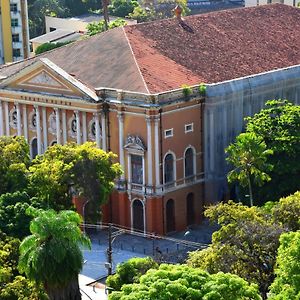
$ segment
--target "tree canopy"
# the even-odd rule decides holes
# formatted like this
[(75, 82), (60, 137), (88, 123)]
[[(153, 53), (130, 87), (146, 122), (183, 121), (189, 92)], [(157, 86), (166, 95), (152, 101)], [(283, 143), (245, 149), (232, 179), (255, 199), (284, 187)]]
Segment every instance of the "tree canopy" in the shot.
[(30, 229), (31, 235), (26, 237), (21, 243), (20, 248), (19, 268), (20, 272), (25, 273), (28, 278), (44, 285), (44, 287), (50, 299), (80, 299), (79, 295), (78, 276), (83, 264), (83, 258), (80, 246), (90, 247), (90, 241), (81, 231), (79, 227), (81, 220), (80, 216), (76, 213), (72, 211), (62, 211), (57, 213), (53, 210), (42, 211), (44, 210), (31, 209), (31, 213), (36, 217), (30, 222)]
[(140, 277), (139, 283), (129, 284), (123, 286), (121, 292), (114, 292), (109, 296), (109, 300), (124, 300), (128, 299), (135, 300), (154, 300), (159, 299), (164, 300), (197, 299), (213, 299), (234, 300), (261, 299), (257, 290), (257, 286), (253, 284), (249, 284), (244, 280), (235, 275), (220, 273), (211, 275), (204, 271), (183, 265), (173, 265), (161, 264), (158, 269), (151, 269), (144, 275)]
[(266, 145), (267, 149), (272, 150), (273, 154), (267, 157), (267, 164), (273, 165), (273, 169), (267, 173), (271, 176), (271, 181), (265, 182), (263, 186), (254, 190), (254, 194), (258, 195), (264, 201), (274, 201), (294, 193), (300, 189), (300, 162), (299, 158), (300, 152), (300, 106), (292, 104), (286, 100), (273, 100), (267, 102), (264, 109), (252, 117), (247, 118), (246, 132), (254, 134), (262, 139)]
[[(87, 27), (87, 34), (91, 36), (96, 34), (99, 33), (106, 31), (105, 22), (106, 21), (102, 20), (98, 22), (93, 22), (88, 24)], [(108, 23), (108, 29), (112, 29), (112, 28), (124, 26), (127, 24), (125, 20), (120, 18), (117, 19)]]
[(280, 246), (278, 250), (277, 265), (275, 270), (276, 278), (271, 286), (270, 295), (271, 293), (270, 299), (275, 300), (285, 300), (300, 299), (300, 235), (300, 231), (296, 232), (292, 232), (284, 234), (280, 237)]

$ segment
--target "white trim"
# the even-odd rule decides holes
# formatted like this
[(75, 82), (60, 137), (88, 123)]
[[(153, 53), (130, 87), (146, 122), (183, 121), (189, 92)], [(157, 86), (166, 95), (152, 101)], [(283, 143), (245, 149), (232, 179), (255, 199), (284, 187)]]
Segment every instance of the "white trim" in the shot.
[[(170, 150), (168, 150), (165, 154), (163, 158), (163, 184), (166, 185), (164, 184), (175, 183), (174, 184), (175, 187), (177, 185), (176, 181), (177, 176), (176, 171), (176, 156), (174, 152)], [(171, 154), (173, 158), (173, 180), (172, 182), (168, 182), (166, 183), (165, 180), (165, 159), (168, 154)]]
[(57, 144), (61, 144), (61, 137), (60, 122), (60, 109), (58, 108), (53, 109), (55, 110), (56, 120), (56, 134)]
[(46, 107), (42, 107), (42, 115), (43, 131), (44, 145), (44, 149), (46, 150), (48, 146), (48, 137), (47, 130), (48, 132), (47, 119), (47, 114)]
[(83, 142), (84, 144), (87, 140), (87, 123), (86, 112), (82, 112), (82, 132)]
[(169, 128), (171, 129), (165, 129), (164, 132), (164, 136), (165, 140), (167, 138), (173, 137), (174, 133), (173, 128)]
[(155, 132), (154, 140), (155, 158), (155, 181), (156, 189), (160, 184), (160, 165), (159, 146), (159, 119), (157, 116), (154, 120), (154, 134)]
[(101, 115), (101, 119), (102, 135), (102, 148), (105, 152), (107, 147), (106, 144), (106, 117), (104, 112), (103, 111)]
[(123, 172), (120, 177), (122, 181), (123, 180), (125, 179), (125, 168), (124, 153), (124, 143), (123, 139), (124, 133), (124, 116), (122, 112), (118, 112), (118, 115), (117, 115), (119, 122), (119, 156), (120, 164), (124, 171), (124, 174)]
[(8, 136), (10, 136), (10, 132), (9, 119), (9, 106), (8, 102), (5, 101), (4, 103), (5, 117), (6, 134)]
[(76, 125), (76, 140), (78, 145), (82, 144), (81, 143), (81, 131), (80, 116), (80, 112), (77, 110), (75, 110), (74, 113), (75, 113)]
[(67, 130), (67, 121), (66, 110), (64, 109), (62, 109), (62, 119), (63, 135), (63, 143), (66, 144), (68, 139)]
[(42, 154), (42, 143), (41, 130), (40, 117), (40, 113), (39, 106), (36, 105), (35, 107), (36, 119), (36, 125), (37, 139), (37, 143), (38, 153), (39, 155)]
[[(192, 122), (193, 123), (185, 124), (185, 133), (189, 133), (194, 131), (194, 123)], [(188, 127), (191, 127), (189, 130)]]
[(20, 105), (21, 104), (17, 103), (14, 105), (16, 106), (17, 116), (17, 135), (20, 136), (22, 135), (22, 131), (21, 116)]
[(3, 136), (4, 134), (3, 118), (3, 111), (2, 102), (0, 99), (0, 135)]

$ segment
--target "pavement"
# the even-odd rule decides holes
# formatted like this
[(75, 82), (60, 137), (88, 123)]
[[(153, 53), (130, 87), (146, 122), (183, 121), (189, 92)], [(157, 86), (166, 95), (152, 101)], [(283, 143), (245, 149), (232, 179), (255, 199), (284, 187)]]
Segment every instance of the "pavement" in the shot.
[[(187, 230), (166, 236), (172, 239), (156, 238), (148, 238), (140, 236), (135, 236), (128, 234), (122, 234), (116, 237), (113, 242), (112, 267), (114, 273), (117, 265), (133, 257), (141, 257), (150, 256), (159, 261), (173, 263), (181, 263), (186, 259), (189, 251), (193, 251), (200, 248), (192, 244), (190, 246), (171, 239), (183, 240), (203, 244), (204, 247), (211, 242), (211, 237), (213, 232), (218, 229), (217, 226), (210, 226), (206, 220), (201, 225), (191, 227)], [(101, 278), (105, 278), (107, 274), (107, 270), (105, 266), (107, 259), (106, 251), (108, 246), (108, 233), (106, 229), (102, 229), (89, 234), (92, 244), (91, 250), (83, 249), (84, 263), (83, 268), (79, 277), (79, 282), (82, 293), (82, 300), (108, 300), (107, 295), (105, 293), (105, 285), (98, 284), (95, 286), (89, 286), (90, 283)]]

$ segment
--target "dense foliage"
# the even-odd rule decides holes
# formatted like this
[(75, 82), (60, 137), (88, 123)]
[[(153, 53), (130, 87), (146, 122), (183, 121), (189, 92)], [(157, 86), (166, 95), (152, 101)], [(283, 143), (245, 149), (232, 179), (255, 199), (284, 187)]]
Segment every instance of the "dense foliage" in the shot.
[(139, 282), (139, 278), (144, 274), (150, 269), (157, 269), (158, 265), (152, 258), (148, 257), (144, 258), (132, 258), (125, 262), (118, 265), (115, 274), (108, 277), (106, 281), (107, 286), (108, 286), (114, 290), (117, 291), (121, 290), (121, 287), (125, 284), (135, 283)]
[(115, 16), (121, 17), (125, 17), (129, 15), (129, 14), (133, 12), (134, 8), (139, 6), (139, 5), (138, 1), (132, 0), (112, 0), (111, 3), (108, 8), (109, 10), (110, 15)]
[(84, 197), (90, 202), (89, 206), (91, 210), (88, 221), (94, 221), (98, 220), (101, 214), (100, 209), (100, 205), (106, 201), (108, 195), (112, 190), (114, 185), (112, 181), (121, 174), (120, 164), (112, 163), (116, 156), (110, 152), (108, 153), (96, 147), (95, 143), (88, 142), (81, 145), (71, 144), (63, 145), (56, 145), (48, 148), (43, 156), (38, 156), (33, 162), (30, 168), (30, 184), (29, 189), (31, 194), (35, 196), (43, 203), (45, 208), (52, 208), (56, 210), (67, 209), (72, 207), (71, 197), (74, 191), (79, 195)]
[(271, 287), (271, 295), (270, 299), (275, 300), (287, 300), (300, 299), (300, 231), (283, 234), (280, 238), (280, 246), (278, 250), (277, 265), (275, 271), (276, 277), (274, 282)]
[(220, 271), (233, 273), (251, 282), (258, 284), (263, 298), (266, 298), (269, 287), (274, 278), (274, 267), (276, 260), (277, 250), (279, 246), (279, 238), (285, 229), (274, 221), (271, 215), (264, 210), (254, 206), (250, 208), (240, 204), (230, 202), (227, 204), (220, 204), (208, 208), (204, 214), (213, 221), (216, 221), (221, 226), (219, 230), (213, 234), (212, 245), (207, 249), (190, 253), (188, 265), (201, 268), (211, 273), (215, 273)]
[(268, 156), (267, 163), (273, 165), (273, 169), (267, 173), (271, 176), (271, 181), (267, 182), (261, 187), (256, 189), (256, 197), (264, 201), (270, 201), (279, 200), (279, 198), (287, 196), (294, 193), (300, 189), (300, 162), (299, 158), (300, 152), (300, 106), (294, 105), (286, 100), (273, 100), (266, 103), (266, 107), (252, 117), (247, 118), (246, 132), (253, 133), (257, 136), (263, 139), (268, 149), (273, 151), (273, 155)]
[[(91, 36), (96, 34), (99, 33), (106, 31), (106, 27), (105, 22), (103, 19), (102, 21), (89, 23), (87, 26), (87, 34)], [(108, 23), (108, 29), (112, 29), (112, 28), (124, 26), (126, 25), (126, 21), (120, 18), (117, 19)]]
[(25, 238), (22, 242), (20, 246), (19, 268), (20, 272), (25, 273), (28, 278), (44, 285), (44, 287), (50, 299), (77, 299), (76, 295), (80, 295), (78, 283), (78, 276), (83, 264), (83, 257), (79, 245), (90, 247), (90, 241), (81, 231), (79, 227), (81, 220), (80, 216), (76, 213), (72, 211), (62, 211), (58, 213), (52, 210), (47, 211), (32, 209), (31, 212), (35, 217), (30, 224), (30, 231), (32, 235)]
[(204, 271), (192, 268), (185, 265), (169, 265), (163, 264), (157, 269), (151, 269), (146, 274), (141, 276), (139, 283), (124, 285), (120, 292), (113, 292), (109, 297), (110, 300), (154, 300), (158, 299), (165, 300), (193, 299), (197, 300), (204, 299), (236, 300), (257, 299), (261, 299), (257, 290), (256, 285), (248, 283), (244, 280), (235, 275), (220, 273), (211, 275)]
[(65, 45), (69, 44), (71, 42), (62, 42), (52, 43), (48, 42), (50, 43), (45, 43), (41, 45), (36, 48), (35, 53), (36, 55), (39, 54), (43, 53), (47, 51), (52, 50), (56, 48), (58, 48)]

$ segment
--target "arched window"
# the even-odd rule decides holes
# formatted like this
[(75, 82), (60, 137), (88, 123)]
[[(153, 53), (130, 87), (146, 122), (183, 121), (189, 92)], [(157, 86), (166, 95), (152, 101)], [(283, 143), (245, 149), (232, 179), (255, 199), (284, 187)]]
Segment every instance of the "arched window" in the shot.
[(174, 160), (173, 155), (169, 153), (165, 156), (164, 165), (164, 182), (167, 183), (171, 183), (175, 181), (174, 170)]
[(37, 138), (33, 138), (31, 142), (31, 156), (33, 160), (37, 155), (38, 153), (37, 144)]
[(185, 153), (185, 177), (187, 177), (191, 176), (195, 174), (194, 161), (194, 152), (192, 148), (188, 148)]
[(132, 206), (132, 219), (133, 223), (132, 225), (133, 229), (137, 230), (144, 231), (144, 208), (143, 203), (139, 200), (137, 199), (133, 201)]

